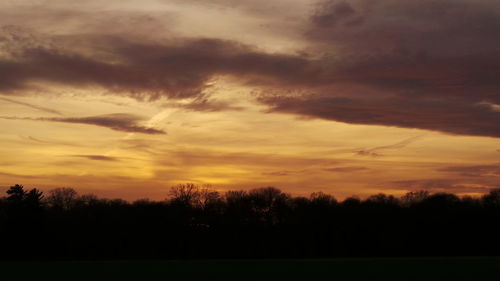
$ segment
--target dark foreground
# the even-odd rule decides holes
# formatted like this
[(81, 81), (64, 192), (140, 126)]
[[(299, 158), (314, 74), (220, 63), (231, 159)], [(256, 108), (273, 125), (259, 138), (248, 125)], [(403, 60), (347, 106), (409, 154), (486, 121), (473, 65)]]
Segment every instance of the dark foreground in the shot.
[(8, 190), (6, 198), (0, 198), (0, 260), (9, 261), (94, 260), (177, 260), (266, 259), (326, 259), (372, 257), (477, 257), (500, 257), (500, 189), (496, 189), (481, 197), (461, 197), (445, 193), (411, 192), (400, 198), (382, 194), (372, 196), (366, 199), (348, 198), (340, 202), (328, 194), (316, 193), (308, 197), (293, 197), (275, 188), (270, 187), (244, 191), (230, 191), (223, 195), (189, 184), (173, 187), (170, 200), (160, 201), (140, 200), (132, 203), (121, 200), (100, 199), (89, 195), (78, 196), (72, 189), (57, 189), (48, 193), (47, 197), (35, 189), (27, 190), (17, 184)]
[(343, 259), (321, 260), (242, 260), (180, 261), (130, 261), (70, 262), (8, 262), (0, 263), (0, 280), (104, 280), (109, 281), (122, 280), (229, 280), (233, 281), (242, 280), (260, 281), (265, 280), (359, 280), (368, 281), (381, 280), (385, 281), (396, 280), (400, 281), (413, 280), (454, 280), (500, 280), (500, 258), (406, 258), (400, 259), (393, 258), (389, 259)]

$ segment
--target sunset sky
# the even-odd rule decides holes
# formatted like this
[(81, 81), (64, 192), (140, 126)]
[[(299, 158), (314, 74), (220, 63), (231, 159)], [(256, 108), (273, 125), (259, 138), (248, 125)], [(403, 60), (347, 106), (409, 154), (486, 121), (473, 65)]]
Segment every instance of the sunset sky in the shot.
[(500, 186), (500, 6), (497, 0), (360, 0), (330, 1), (296, 0), (96, 0), (78, 1), (56, 0), (0, 0), (0, 190), (17, 183), (46, 190), (57, 187), (72, 187), (81, 193), (93, 193), (105, 197), (164, 199), (170, 186), (182, 183), (210, 184), (219, 191), (274, 186), (297, 196), (320, 190), (342, 198), (352, 195), (364, 196), (381, 192), (399, 195), (413, 190), (478, 195)]

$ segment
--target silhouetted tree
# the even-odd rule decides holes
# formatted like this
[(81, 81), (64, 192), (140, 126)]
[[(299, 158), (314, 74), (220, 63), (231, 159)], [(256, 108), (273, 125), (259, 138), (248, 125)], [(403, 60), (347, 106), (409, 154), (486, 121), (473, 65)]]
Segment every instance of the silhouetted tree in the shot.
[(43, 196), (43, 192), (35, 188), (33, 189), (32, 189), (26, 194), (25, 199), (27, 205), (33, 208), (37, 208), (41, 207)]
[(401, 199), (402, 204), (405, 206), (409, 206), (420, 203), (424, 200), (429, 197), (429, 193), (430, 192), (422, 190), (424, 191), (415, 191), (406, 193)]
[(100, 201), (96, 195), (92, 194), (85, 194), (76, 198), (76, 200), (75, 204), (81, 206), (95, 206), (99, 204), (100, 202)]
[(91, 194), (79, 196), (74, 190), (68, 188), (51, 190), (46, 199), (38, 189), (26, 189), (21, 185), (12, 186), (4, 198), (0, 198), (0, 241), (4, 241), (0, 254), (1, 259), (169, 259), (196, 258), (326, 258), (356, 256), (417, 256), (500, 255), (500, 246), (496, 242), (500, 232), (500, 190), (494, 190), (481, 197), (459, 197), (449, 193), (410, 192), (400, 198), (379, 193), (364, 199), (350, 197), (338, 202), (333, 196), (319, 192), (306, 197), (293, 197), (273, 187), (258, 188), (247, 191), (228, 191), (222, 196), (209, 186), (185, 184), (172, 187), (169, 201), (136, 200), (133, 204), (121, 199), (103, 199)]
[(24, 186), (16, 184), (16, 185), (10, 187), (6, 192), (8, 195), (7, 199), (14, 207), (23, 208), (39, 208), (41, 205), (41, 201), (43, 197), (43, 192), (42, 192), (35, 188), (28, 191), (24, 190)]
[(219, 205), (222, 201), (220, 194), (209, 185), (205, 186), (199, 190), (199, 203), (201, 208), (205, 209)]
[(285, 209), (290, 197), (289, 195), (282, 192), (278, 189), (273, 187), (267, 187), (250, 190), (248, 195), (252, 203), (253, 208), (254, 212), (269, 223), (276, 223), (280, 218), (280, 211), (283, 211)]
[(357, 197), (348, 197), (342, 202), (342, 206), (347, 207), (356, 207), (360, 206), (361, 202), (361, 200)]
[(43, 197), (43, 193), (35, 188), (30, 190), (25, 190), (24, 186), (16, 184), (7, 190), (6, 206), (3, 212), (4, 220), (5, 232), (1, 233), (4, 239), (0, 240), (8, 241), (3, 250), (11, 256), (15, 258), (21, 258), (25, 255), (31, 257), (40, 254), (40, 250), (41, 246), (38, 242), (34, 243), (29, 238), (34, 233), (39, 233), (42, 229), (44, 212), (41, 201)]
[(399, 205), (399, 200), (393, 196), (391, 195), (381, 194), (377, 194), (371, 196), (366, 199), (366, 202), (379, 205), (385, 205), (394, 206)]
[(17, 184), (15, 185), (10, 187), (6, 192), (8, 195), (7, 200), (11, 202), (22, 202), (26, 197), (27, 192), (24, 190), (24, 186), (22, 185)]
[(488, 207), (500, 207), (500, 189), (492, 189), (488, 194), (484, 195), (481, 199), (484, 205)]
[(49, 195), (45, 199), (49, 207), (55, 208), (59, 208), (64, 210), (68, 210), (74, 207), (75, 205), (78, 194), (77, 193), (74, 189), (70, 188), (57, 188), (49, 191)]
[(332, 196), (328, 194), (326, 194), (322, 192), (315, 192), (310, 195), (310, 199), (312, 203), (316, 204), (329, 205), (335, 205), (337, 204), (337, 200)]
[(185, 184), (180, 184), (171, 188), (169, 194), (172, 202), (186, 206), (192, 206), (199, 205), (200, 199), (200, 189), (197, 185), (190, 183)]
[(456, 206), (460, 201), (459, 197), (453, 194), (445, 193), (441, 192), (429, 196), (426, 198), (421, 202), (420, 201), (420, 206), (433, 209), (438, 209), (442, 210), (449, 209)]

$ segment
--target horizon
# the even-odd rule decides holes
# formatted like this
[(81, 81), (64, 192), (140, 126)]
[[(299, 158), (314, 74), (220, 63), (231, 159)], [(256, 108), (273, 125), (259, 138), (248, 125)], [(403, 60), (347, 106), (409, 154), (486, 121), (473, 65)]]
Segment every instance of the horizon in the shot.
[(166, 197), (170, 187), (185, 183), (210, 184), (220, 192), (273, 186), (293, 195), (306, 195), (320, 191), (340, 199), (352, 196), (363, 198), (380, 193), (398, 196), (417, 190), (479, 196), (500, 187), (500, 69), (500, 5), (492, 0), (401, 1), (397, 0), (274, 0), (202, 0), (86, 1), (79, 3), (57, 0), (0, 1), (0, 192), (17, 183), (47, 191), (59, 187), (72, 187), (81, 194), (93, 193), (100, 197), (161, 200)]
[(363, 201), (373, 199), (381, 195), (388, 198), (393, 198), (397, 200), (401, 200), (406, 196), (418, 194), (424, 194), (429, 197), (437, 195), (449, 194), (457, 196), (460, 200), (469, 198), (479, 200), (500, 190), (500, 188), (494, 188), (483, 194), (457, 194), (449, 192), (437, 191), (433, 192), (426, 190), (415, 190), (400, 194), (380, 193), (367, 194), (363, 196), (353, 194), (343, 197), (339, 197), (332, 193), (324, 192), (320, 190), (309, 192), (311, 193), (297, 194), (291, 193), (274, 186), (265, 186), (254, 188), (231, 188), (222, 190), (210, 185), (198, 185), (191, 183), (186, 183), (173, 186), (164, 191), (164, 196), (160, 198), (138, 197), (129, 198), (117, 196), (105, 196), (93, 193), (82, 193), (77, 189), (70, 187), (59, 187), (47, 189), (39, 188), (35, 186), (26, 186), (22, 184), (15, 184), (5, 188), (0, 186), (0, 199), (7, 198), (6, 191), (10, 189), (14, 186), (20, 186), (28, 190), (34, 189), (39, 191), (42, 199), (50, 197), (55, 193), (66, 190), (71, 190), (75, 192), (75, 196), (81, 197), (91, 195), (99, 199), (110, 200), (123, 200), (129, 203), (145, 200), (153, 202), (168, 202), (177, 196), (172, 194), (173, 190), (192, 185), (196, 192), (215, 192), (219, 198), (225, 198), (230, 192), (243, 192), (247, 194), (264, 189), (274, 189), (288, 196), (293, 199), (300, 198), (304, 198), (311, 199), (318, 196), (326, 196), (340, 203), (348, 199), (354, 199)]

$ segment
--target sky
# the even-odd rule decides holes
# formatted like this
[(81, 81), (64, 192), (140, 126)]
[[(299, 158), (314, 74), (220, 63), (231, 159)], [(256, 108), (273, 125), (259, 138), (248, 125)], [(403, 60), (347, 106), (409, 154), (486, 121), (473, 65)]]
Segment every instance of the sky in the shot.
[(450, 192), (461, 195), (480, 195), (500, 186), (500, 8), (496, 0), (145, 0), (74, 1), (53, 0), (0, 0), (0, 188), (4, 189), (17, 183), (46, 190), (58, 187), (71, 187), (82, 193), (93, 193), (103, 197), (133, 199), (143, 198), (164, 199), (171, 186), (183, 183), (209, 184), (219, 191), (274, 186), (299, 197), (319, 190), (341, 198), (353, 195), (363, 197), (378, 193), (400, 195), (410, 191)]

